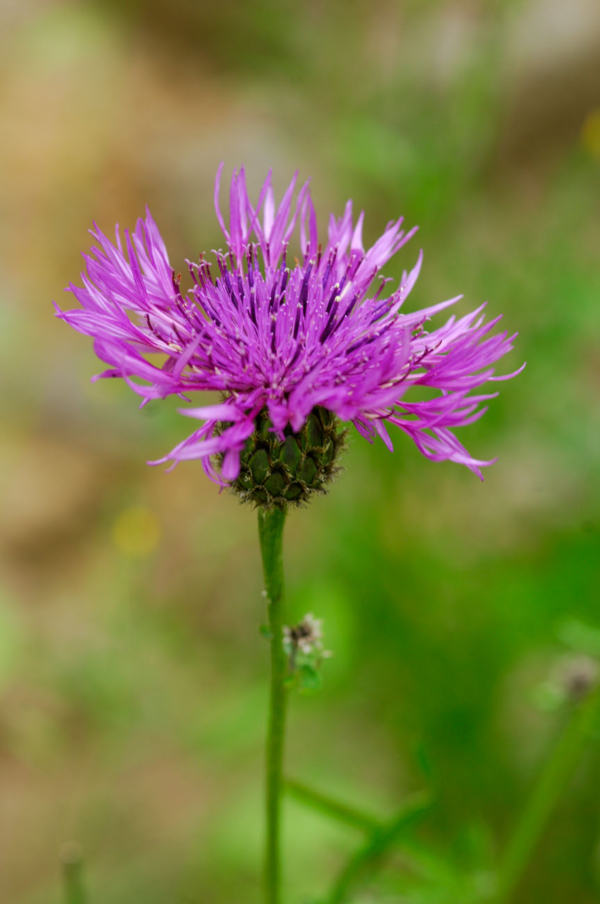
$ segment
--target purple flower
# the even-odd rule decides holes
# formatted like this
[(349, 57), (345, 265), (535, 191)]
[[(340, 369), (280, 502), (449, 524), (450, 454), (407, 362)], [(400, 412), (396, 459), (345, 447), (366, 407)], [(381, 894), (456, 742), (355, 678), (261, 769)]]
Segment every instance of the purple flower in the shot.
[[(496, 395), (479, 391), (485, 383), (515, 376), (494, 377), (494, 363), (511, 349), (514, 336), (492, 332), (500, 317), (485, 324), (481, 307), (459, 319), (452, 316), (436, 330), (425, 329), (431, 316), (454, 304), (461, 296), (412, 313), (403, 313), (403, 306), (419, 274), (423, 254), (392, 293), (384, 295), (389, 280), (377, 275), (417, 230), (402, 231), (402, 218), (389, 224), (374, 245), (366, 251), (362, 240), (363, 212), (354, 223), (350, 200), (340, 218), (331, 217), (324, 247), (319, 241), (315, 211), (306, 183), (294, 198), (296, 175), (277, 209), (269, 173), (254, 207), (247, 193), (244, 168), (233, 173), (228, 228), (218, 206), (221, 165), (216, 178), (214, 206), (229, 251), (215, 251), (216, 267), (200, 256), (198, 264), (187, 262), (194, 286), (184, 293), (150, 212), (122, 242), (118, 228), (114, 245), (96, 226), (92, 234), (98, 243), (87, 256), (83, 287), (69, 286), (82, 308), (57, 313), (78, 331), (94, 337), (96, 355), (111, 366), (99, 377), (122, 377), (146, 401), (175, 394), (189, 401), (188, 395), (199, 390), (223, 392), (222, 403), (180, 410), (203, 424), (159, 462), (200, 458), (208, 475), (219, 484), (231, 482), (239, 473), (241, 452), (261, 411), (266, 408), (275, 434), (282, 439), (286, 425), (298, 433), (316, 405), (351, 423), (370, 443), (378, 435), (391, 451), (390, 425), (400, 428), (431, 461), (450, 460), (465, 465), (481, 478), (480, 468), (493, 462), (474, 459), (454, 435), (453, 428), (472, 423), (485, 413), (482, 403)], [(288, 261), (288, 243), (298, 230), (301, 261)], [(426, 399), (418, 399), (418, 387), (426, 387)]]

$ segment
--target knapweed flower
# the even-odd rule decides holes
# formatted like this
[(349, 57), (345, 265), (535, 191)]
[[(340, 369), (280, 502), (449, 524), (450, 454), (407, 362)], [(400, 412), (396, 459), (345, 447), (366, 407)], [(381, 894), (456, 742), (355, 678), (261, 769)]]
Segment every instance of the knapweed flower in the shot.
[[(402, 219), (390, 223), (373, 246), (365, 250), (362, 238), (363, 213), (354, 221), (350, 200), (340, 218), (330, 217), (326, 240), (319, 237), (315, 212), (307, 184), (300, 188), (295, 201), (296, 175), (276, 208), (270, 172), (255, 205), (249, 200), (243, 167), (232, 175), (227, 226), (218, 205), (222, 164), (215, 180), (215, 207), (228, 251), (215, 251), (213, 265), (201, 254), (198, 263), (187, 262), (192, 279), (191, 289), (184, 291), (150, 212), (122, 240), (117, 227), (114, 244), (96, 226), (92, 233), (97, 243), (86, 259), (83, 287), (69, 286), (82, 308), (57, 313), (78, 331), (94, 337), (96, 355), (110, 366), (99, 377), (122, 377), (145, 402), (175, 394), (190, 402), (198, 390), (222, 393), (219, 404), (181, 409), (181, 413), (204, 423), (159, 462), (200, 459), (207, 474), (217, 483), (234, 486), (242, 496), (264, 505), (303, 500), (330, 479), (343, 438), (340, 422), (349, 422), (371, 443), (377, 436), (392, 450), (391, 427), (412, 438), (420, 452), (433, 461), (449, 460), (465, 465), (481, 478), (481, 467), (493, 463), (473, 458), (456, 437), (453, 429), (476, 421), (486, 410), (481, 404), (495, 395), (479, 391), (486, 382), (509, 378), (494, 376), (494, 364), (512, 348), (513, 337), (492, 332), (500, 317), (484, 323), (483, 307), (429, 331), (429, 318), (459, 301), (460, 296), (408, 314), (403, 308), (419, 274), (423, 253), (395, 289), (386, 293), (390, 280), (378, 275), (388, 260), (406, 244), (416, 230), (402, 230)], [(294, 233), (298, 236), (298, 259), (287, 252)]]

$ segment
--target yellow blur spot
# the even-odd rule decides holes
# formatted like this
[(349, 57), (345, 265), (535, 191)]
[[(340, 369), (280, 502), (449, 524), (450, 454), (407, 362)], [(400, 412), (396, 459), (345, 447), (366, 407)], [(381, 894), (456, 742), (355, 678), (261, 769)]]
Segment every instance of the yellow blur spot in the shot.
[(589, 113), (583, 125), (581, 135), (581, 142), (584, 149), (594, 158), (600, 160), (600, 108), (596, 108)]
[(155, 513), (145, 507), (133, 506), (120, 513), (113, 527), (113, 540), (119, 551), (128, 556), (135, 557), (144, 557), (156, 550), (161, 538), (161, 529), (159, 520)]

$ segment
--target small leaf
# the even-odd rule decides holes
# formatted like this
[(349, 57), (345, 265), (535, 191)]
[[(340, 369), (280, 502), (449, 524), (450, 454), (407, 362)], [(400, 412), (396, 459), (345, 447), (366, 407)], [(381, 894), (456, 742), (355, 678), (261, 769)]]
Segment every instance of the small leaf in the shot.
[(292, 672), (284, 679), (283, 684), (284, 688), (289, 691), (293, 689), (297, 682), (297, 673)]
[(307, 663), (303, 663), (299, 670), (300, 688), (303, 691), (316, 691), (321, 689), (322, 685), (321, 677), (318, 671), (312, 666)]
[(600, 657), (600, 629), (593, 627), (575, 619), (563, 623), (559, 628), (557, 632), (559, 640), (567, 646), (576, 651), (595, 657)]

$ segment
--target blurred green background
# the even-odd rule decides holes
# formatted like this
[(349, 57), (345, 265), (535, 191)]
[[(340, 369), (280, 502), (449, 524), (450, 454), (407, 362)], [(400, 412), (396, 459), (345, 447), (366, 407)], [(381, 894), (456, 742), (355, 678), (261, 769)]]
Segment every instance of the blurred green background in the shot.
[[(568, 716), (548, 685), (569, 649), (590, 646), (600, 625), (598, 582), (598, 298), (600, 120), (597, 8), (594, 0), (429, 0), (197, 2), (187, 0), (69, 2), (4, 0), (0, 6), (1, 461), (0, 480), (0, 899), (3, 904), (56, 904), (60, 901), (59, 850), (68, 839), (83, 844), (91, 904), (256, 904), (260, 899), (262, 757), (267, 688), (267, 647), (257, 628), (264, 619), (255, 516), (207, 480), (196, 462), (169, 473), (146, 466), (190, 431), (172, 400), (138, 411), (136, 396), (117, 382), (89, 383), (99, 367), (89, 342), (53, 318), (51, 300), (69, 304), (61, 289), (79, 273), (92, 218), (104, 229), (133, 224), (148, 202), (176, 265), (220, 243), (211, 201), (215, 167), (245, 162), (254, 191), (271, 165), (280, 191), (296, 168), (311, 181), (321, 224), (349, 198), (367, 211), (366, 240), (401, 213), (421, 231), (388, 270), (395, 277), (425, 248), (425, 267), (410, 302), (419, 308), (463, 292), (462, 313), (485, 301), (520, 338), (505, 367), (529, 366), (519, 378), (503, 385), (486, 418), (459, 435), (478, 457), (500, 457), (483, 484), (459, 465), (429, 463), (400, 435), (393, 454), (355, 438), (333, 492), (288, 519), (286, 557), (290, 623), (309, 611), (324, 619), (329, 659), (321, 693), (293, 699), (287, 760), (294, 775), (383, 815), (392, 815), (407, 795), (433, 781), (440, 797), (415, 837), (435, 855), (421, 872), (399, 852), (357, 903), (463, 904), (480, 899), (526, 794)], [(600, 899), (600, 760), (592, 745), (566, 791), (521, 885), (514, 904), (589, 904)], [(361, 837), (289, 801), (285, 829), (287, 901), (302, 904), (316, 900)]]

